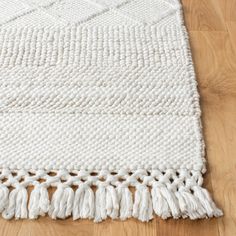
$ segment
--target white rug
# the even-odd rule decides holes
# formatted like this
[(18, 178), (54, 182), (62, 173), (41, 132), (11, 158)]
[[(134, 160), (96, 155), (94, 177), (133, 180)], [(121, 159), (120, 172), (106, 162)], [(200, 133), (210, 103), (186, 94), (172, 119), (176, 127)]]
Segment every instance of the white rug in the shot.
[[(207, 191), (201, 187), (203, 182), (202, 175), (205, 171), (204, 148), (201, 131), (199, 100), (187, 34), (182, 17), (181, 6), (178, 0), (0, 0), (0, 181), (0, 211), (5, 219), (26, 218), (34, 219), (41, 215), (49, 214), (53, 219), (71, 217), (75, 219), (86, 218), (93, 219), (98, 222), (109, 217), (123, 220), (132, 216), (142, 221), (148, 221), (156, 215), (165, 219), (169, 217), (177, 218), (184, 217), (194, 219), (223, 215), (211, 199)], [(51, 185), (56, 188), (53, 197), (49, 198), (48, 189)], [(33, 190), (29, 195), (28, 186), (33, 186)]]

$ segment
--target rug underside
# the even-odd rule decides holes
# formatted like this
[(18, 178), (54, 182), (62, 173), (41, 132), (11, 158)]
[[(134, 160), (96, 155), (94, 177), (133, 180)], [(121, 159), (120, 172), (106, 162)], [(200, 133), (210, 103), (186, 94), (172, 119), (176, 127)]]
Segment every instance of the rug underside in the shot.
[[(182, 8), (179, 0), (5, 0), (1, 0), (0, 27), (0, 211), (5, 219), (37, 218), (46, 214), (55, 219), (64, 219), (71, 216), (75, 219), (93, 219), (96, 223), (109, 218), (124, 220), (133, 216), (142, 221), (149, 221), (156, 215), (165, 219), (169, 217), (197, 219), (222, 215), (222, 211), (217, 208), (206, 189), (202, 187), (205, 170), (204, 147), (201, 130), (199, 99), (187, 33), (182, 16)], [(48, 190), (51, 186), (55, 190), (50, 198)], [(30, 185), (33, 190), (29, 193)]]

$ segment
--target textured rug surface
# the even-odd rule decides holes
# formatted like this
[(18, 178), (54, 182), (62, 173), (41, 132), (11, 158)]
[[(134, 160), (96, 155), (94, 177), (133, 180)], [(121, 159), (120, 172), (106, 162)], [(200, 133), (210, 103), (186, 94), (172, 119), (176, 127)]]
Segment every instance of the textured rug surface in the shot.
[[(201, 131), (199, 99), (187, 35), (182, 16), (182, 8), (179, 0), (0, 0), (0, 25), (0, 211), (5, 219), (34, 218), (47, 214), (54, 219), (72, 216), (75, 219), (88, 218), (98, 222), (108, 218), (124, 220), (132, 216), (142, 221), (148, 221), (156, 215), (165, 219), (169, 217), (195, 219), (222, 215), (203, 186), (202, 175), (205, 171), (204, 146)], [(51, 198), (47, 192), (50, 186), (55, 190)], [(31, 193), (27, 191), (29, 186), (33, 187)]]

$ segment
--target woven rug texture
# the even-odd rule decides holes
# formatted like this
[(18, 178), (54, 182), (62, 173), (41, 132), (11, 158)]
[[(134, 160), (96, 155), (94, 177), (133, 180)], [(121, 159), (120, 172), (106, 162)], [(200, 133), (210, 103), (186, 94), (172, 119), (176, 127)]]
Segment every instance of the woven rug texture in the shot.
[[(87, 218), (99, 222), (108, 218), (124, 220), (132, 216), (142, 221), (149, 221), (156, 215), (164, 219), (169, 217), (197, 219), (222, 215), (222, 211), (217, 208), (206, 189), (202, 187), (205, 168), (204, 142), (202, 137), (199, 98), (187, 32), (184, 24), (181, 4), (179, 0), (0, 0), (0, 211), (5, 219), (37, 218), (46, 214), (55, 219), (63, 219), (72, 216), (74, 220)], [(51, 186), (54, 190), (51, 198), (48, 191)]]

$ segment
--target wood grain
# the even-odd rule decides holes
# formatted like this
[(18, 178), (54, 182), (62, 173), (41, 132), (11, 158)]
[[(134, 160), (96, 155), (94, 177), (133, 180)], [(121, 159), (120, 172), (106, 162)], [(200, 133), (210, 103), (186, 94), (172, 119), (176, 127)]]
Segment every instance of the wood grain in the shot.
[(226, 27), (224, 17), (224, 11), (221, 9), (225, 7), (224, 1), (225, 3), (225, 0), (182, 0), (183, 4), (186, 22), (186, 24), (189, 30), (194, 31), (192, 30), (201, 31), (222, 31), (226, 30)]
[(145, 236), (143, 235), (152, 236), (156, 235), (167, 236), (232, 236), (236, 235), (236, 124), (236, 0), (182, 0), (184, 8), (185, 19), (190, 35), (190, 40), (201, 97), (201, 105), (203, 113), (202, 117), (204, 129), (204, 133), (207, 149), (208, 172), (205, 176), (205, 185), (213, 195), (217, 203), (224, 211), (225, 215), (221, 218), (195, 221), (187, 220), (171, 220), (164, 221), (157, 218), (149, 223), (141, 223), (134, 219), (122, 222), (108, 220), (100, 224), (96, 224), (87, 220), (80, 220), (74, 222), (70, 219), (64, 221), (60, 220), (54, 221), (47, 217), (41, 218), (37, 221), (6, 221), (0, 218), (0, 236), (42, 236), (85, 236), (89, 235), (96, 236)]

